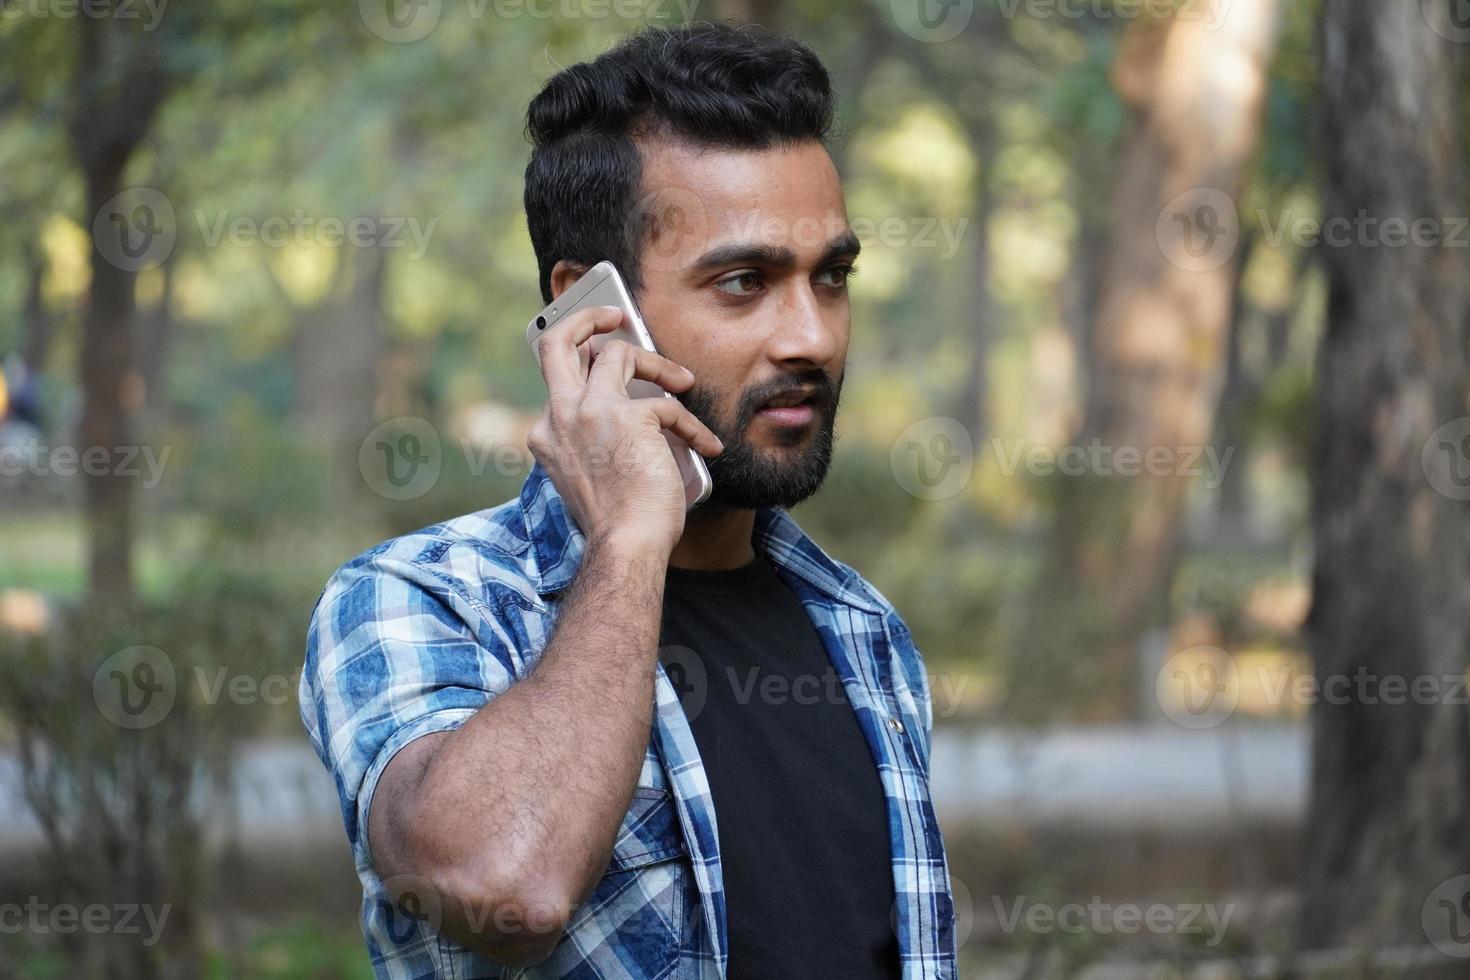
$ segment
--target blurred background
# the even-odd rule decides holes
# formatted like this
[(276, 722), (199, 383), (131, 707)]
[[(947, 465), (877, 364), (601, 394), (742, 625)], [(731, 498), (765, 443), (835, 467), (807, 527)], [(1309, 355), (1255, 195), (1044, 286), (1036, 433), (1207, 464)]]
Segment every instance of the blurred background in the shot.
[(356, 918), (359, 896), (330, 780), (306, 744), (295, 703), (308, 614), (330, 571), (376, 541), (512, 497), (529, 469), (523, 439), (542, 395), (521, 331), (541, 304), (521, 204), (524, 106), (549, 75), (648, 23), (742, 20), (799, 36), (826, 60), (841, 98), (833, 149), (863, 251), (837, 457), (827, 486), (794, 516), (833, 555), (858, 567), (898, 605), (928, 661), (936, 718), (932, 781), (949, 848), (964, 976), (1003, 978), (1470, 976), (1470, 717), (1465, 690), (1470, 634), (1466, 47), (1470, 18), (1457, 0), (336, 0), (0, 0), (0, 977), (370, 977)]

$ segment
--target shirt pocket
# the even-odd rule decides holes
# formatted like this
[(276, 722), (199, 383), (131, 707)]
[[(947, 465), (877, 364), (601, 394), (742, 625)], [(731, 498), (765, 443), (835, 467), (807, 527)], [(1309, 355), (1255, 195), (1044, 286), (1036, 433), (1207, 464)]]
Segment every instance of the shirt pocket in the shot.
[(549, 958), (526, 976), (591, 978), (635, 976), (654, 980), (675, 975), (687, 915), (685, 885), (692, 873), (675, 802), (668, 790), (639, 786), (635, 792), (616, 839), (607, 869), (587, 900), (573, 915), (566, 934)]
[(671, 794), (667, 789), (639, 786), (635, 791), (615, 844), (608, 868), (609, 873), (629, 870), (687, 855), (675, 803)]

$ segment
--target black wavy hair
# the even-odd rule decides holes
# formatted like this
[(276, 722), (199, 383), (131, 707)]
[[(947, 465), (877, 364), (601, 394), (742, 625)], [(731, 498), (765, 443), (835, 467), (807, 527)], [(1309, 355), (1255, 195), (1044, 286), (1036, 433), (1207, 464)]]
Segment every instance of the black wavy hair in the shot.
[(757, 150), (811, 140), (825, 142), (832, 124), (834, 102), (829, 75), (819, 58), (802, 43), (753, 27), (700, 23), (672, 28), (650, 27), (631, 35), (594, 60), (573, 65), (555, 74), (528, 105), (526, 132), (534, 147), (525, 174), (524, 204), (544, 301), (551, 302), (550, 273), (560, 259), (588, 266), (610, 258), (636, 291), (641, 283), (639, 258), (647, 224), (636, 211), (642, 170), (637, 138), (676, 138), (701, 147)]

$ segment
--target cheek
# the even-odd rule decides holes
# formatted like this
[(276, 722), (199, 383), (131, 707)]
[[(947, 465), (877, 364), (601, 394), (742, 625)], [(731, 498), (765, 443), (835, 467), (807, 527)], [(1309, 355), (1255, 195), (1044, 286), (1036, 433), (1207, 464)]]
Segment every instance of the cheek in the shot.
[(732, 384), (738, 385), (743, 382), (745, 368), (741, 359), (746, 354), (738, 348), (730, 331), (722, 331), (687, 318), (673, 329), (654, 330), (654, 338), (661, 354), (693, 372), (699, 386), (727, 393)]

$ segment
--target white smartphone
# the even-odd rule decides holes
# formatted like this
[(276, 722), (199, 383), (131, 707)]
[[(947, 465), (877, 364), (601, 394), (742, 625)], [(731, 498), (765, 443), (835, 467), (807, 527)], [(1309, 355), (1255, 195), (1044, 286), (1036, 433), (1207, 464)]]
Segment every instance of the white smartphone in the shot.
[[(611, 262), (603, 261), (593, 267), (549, 305), (528, 324), (526, 337), (540, 364), (539, 338), (546, 330), (576, 311), (595, 306), (615, 306), (623, 311), (623, 321), (617, 330), (595, 335), (579, 348), (583, 373), (588, 370), (591, 358), (610, 340), (617, 338), (656, 353), (650, 334), (622, 277)], [(691, 509), (708, 498), (713, 490), (712, 480), (702, 457), (680, 437), (665, 429), (663, 433), (675, 457), (683, 482), (687, 509)], [(663, 397), (673, 399), (674, 395), (655, 383), (635, 378), (626, 386), (629, 398)]]

